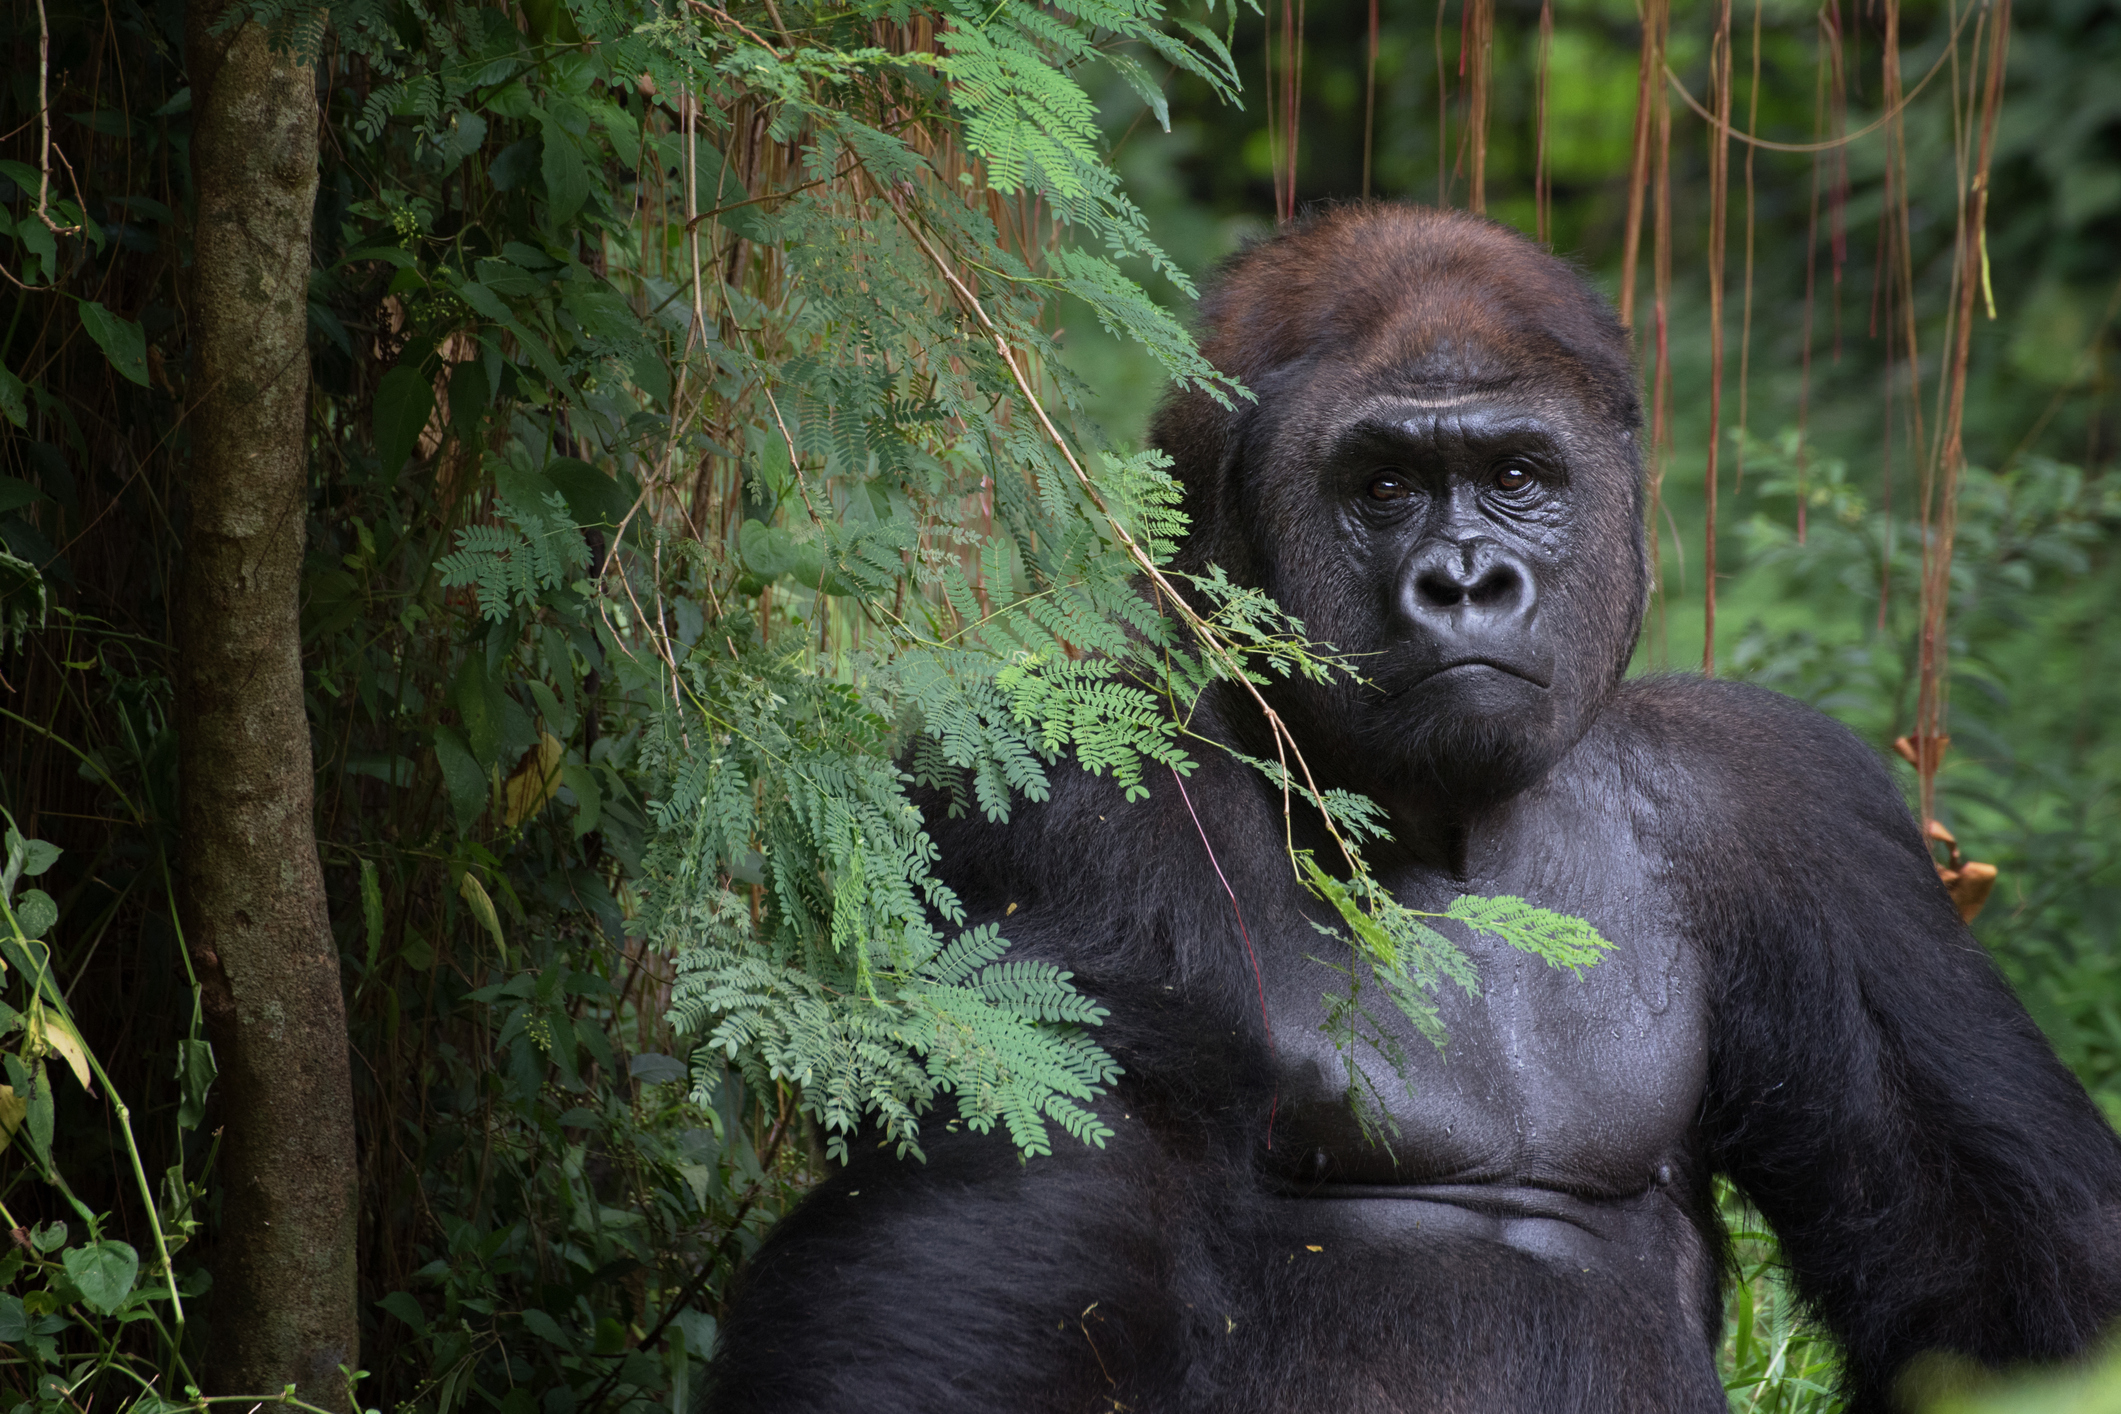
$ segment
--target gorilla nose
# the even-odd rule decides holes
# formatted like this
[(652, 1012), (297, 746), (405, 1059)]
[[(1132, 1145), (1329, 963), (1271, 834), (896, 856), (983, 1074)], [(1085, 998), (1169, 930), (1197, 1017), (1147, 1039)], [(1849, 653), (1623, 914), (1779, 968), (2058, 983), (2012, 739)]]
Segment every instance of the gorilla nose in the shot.
[(1402, 598), (1406, 615), (1418, 626), (1454, 637), (1484, 637), (1520, 629), (1529, 621), (1535, 594), (1529, 567), (1491, 541), (1478, 539), (1464, 542), (1434, 542), (1417, 552), (1408, 567)]

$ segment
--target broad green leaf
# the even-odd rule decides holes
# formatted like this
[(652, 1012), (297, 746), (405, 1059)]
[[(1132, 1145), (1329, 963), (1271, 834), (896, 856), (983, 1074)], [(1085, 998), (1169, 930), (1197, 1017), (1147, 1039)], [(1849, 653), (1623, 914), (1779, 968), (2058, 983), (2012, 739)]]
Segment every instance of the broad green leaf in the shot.
[[(16, 1093), (12, 1085), (0, 1085), (0, 1150), (4, 1150), (25, 1121), (28, 1111), (28, 1102)], [(6, 1342), (9, 1338), (0, 1334), (0, 1342)]]
[[(32, 218), (21, 222), (16, 235), (23, 247), (40, 261), (48, 284), (58, 267), (56, 240), (50, 230), (39, 220)], [(36, 284), (39, 272), (32, 266), (21, 272), (25, 283)], [(37, 185), (33, 176), (28, 187), (33, 191)]]
[(488, 125), (484, 117), (474, 112), (458, 112), (450, 115), (445, 137), (436, 146), (443, 173), (452, 172), (465, 157), (479, 150), (486, 137)]
[(144, 333), (140, 325), (116, 315), (97, 302), (81, 301), (79, 311), (84, 329), (102, 350), (113, 368), (129, 380), (143, 387), (149, 386)]
[(574, 837), (578, 838), (597, 828), (601, 815), (602, 795), (595, 773), (588, 765), (577, 762), (567, 762), (561, 768), (561, 780), (574, 794), (576, 801), (576, 812), (573, 825)]
[(565, 500), (578, 525), (616, 528), (625, 519), (639, 494), (638, 485), (628, 476), (615, 477), (585, 462), (572, 458), (556, 458), (541, 468), (542, 476)]
[(105, 1315), (116, 1313), (130, 1293), (139, 1268), (137, 1252), (125, 1242), (107, 1240), (67, 1250), (61, 1258), (65, 1269), (89, 1306)]
[(544, 143), (541, 166), (549, 203), (549, 218), (554, 230), (565, 228), (583, 208), (590, 194), (590, 175), (577, 140), (548, 113), (543, 129)]
[(373, 432), (379, 463), (386, 476), (396, 474), (410, 457), (435, 408), (432, 382), (416, 367), (401, 364), (384, 374), (378, 385), (374, 401)]
[(30, 889), (24, 891), (12, 904), (16, 920), (24, 938), (33, 940), (42, 938), (47, 930), (58, 920), (58, 909), (53, 900), (41, 890)]
[(19, 871), (20, 877), (38, 877), (47, 871), (63, 852), (60, 847), (43, 840), (33, 839), (23, 841), (23, 860)]
[(397, 1317), (417, 1333), (424, 1334), (427, 1327), (426, 1317), (416, 1298), (410, 1292), (398, 1291), (389, 1294), (377, 1301), (377, 1306)]
[(570, 1354), (575, 1352), (575, 1345), (551, 1315), (541, 1309), (533, 1307), (523, 1312), (523, 1323), (526, 1329), (547, 1343)]
[(628, 1071), (632, 1077), (648, 1084), (680, 1083), (689, 1079), (689, 1069), (684, 1062), (666, 1054), (651, 1052), (642, 1052), (635, 1055), (629, 1060)]
[(435, 751), (451, 801), (460, 831), (468, 831), (490, 802), (489, 777), (477, 762), (460, 732), (456, 728), (444, 726), (436, 729), (434, 735)]
[(491, 402), (492, 394), (482, 362), (475, 358), (456, 365), (451, 372), (448, 388), (448, 401), (451, 426), (460, 442), (470, 445), (476, 440), (481, 417)]
[(502, 687), (487, 673), (485, 654), (475, 647), (463, 657), (450, 699), (458, 710), (472, 755), (482, 768), (495, 765), (501, 753), (506, 707)]

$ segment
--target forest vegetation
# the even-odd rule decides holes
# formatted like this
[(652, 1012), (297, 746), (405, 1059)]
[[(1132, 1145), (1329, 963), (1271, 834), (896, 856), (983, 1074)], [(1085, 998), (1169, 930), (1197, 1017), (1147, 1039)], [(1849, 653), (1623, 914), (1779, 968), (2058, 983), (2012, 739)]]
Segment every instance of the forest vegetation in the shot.
[[(777, 1217), (859, 1136), (918, 1154), (923, 1124), (990, 1126), (1027, 1155), (1100, 1139), (1098, 1005), (1059, 971), (1004, 960), (1005, 932), (961, 929), (907, 791), (916, 780), (1001, 819), (1067, 757), (1153, 792), (1193, 759), (1179, 706), (1206, 679), (1344, 669), (1260, 596), (1214, 579), (1150, 596), (1183, 523), (1145, 419), (1172, 379), (1247, 397), (1198, 357), (1186, 320), (1217, 259), (1316, 202), (1388, 197), (1485, 209), (1582, 265), (1635, 328), (1652, 415), (1658, 589), (1636, 668), (1742, 676), (1820, 705), (1893, 759), (1948, 868), (1994, 867), (1975, 931), (2110, 1117), (2121, 1107), (2121, 480), (2114, 472), (2121, 221), (2121, 11), (2109, 0), (1520, 0), (855, 4), (688, 0), (12, 0), (0, 120), (0, 1220), (0, 1406), (33, 1413), (285, 1400), (312, 1408), (582, 1414), (685, 1407), (732, 1275)], [(1834, 1354), (1782, 1291), (1771, 1239), (1733, 1198), (1738, 1262), (1725, 1364), (1734, 1409), (1828, 1410)], [(1363, 965), (1412, 1007), (1457, 955), (1444, 933), (1364, 885), (1365, 802), (1338, 797), (1343, 914)], [(2109, 1382), (2002, 1394), (1992, 1408), (2108, 1407)], [(1572, 935), (1551, 916), (1522, 925), (1559, 956)]]

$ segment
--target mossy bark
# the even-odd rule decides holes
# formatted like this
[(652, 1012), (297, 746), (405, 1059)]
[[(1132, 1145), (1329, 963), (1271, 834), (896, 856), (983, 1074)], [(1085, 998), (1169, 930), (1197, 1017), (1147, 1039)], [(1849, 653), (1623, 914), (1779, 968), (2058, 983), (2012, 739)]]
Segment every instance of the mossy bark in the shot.
[(355, 1150), (345, 1006), (314, 834), (312, 755), (300, 656), (299, 590), (307, 505), (307, 289), (318, 165), (318, 114), (314, 70), (247, 22), (217, 34), (228, 6), (206, 0), (188, 12), (187, 63), (194, 96), (194, 257), (189, 310), (193, 342), (184, 578), (177, 622), (183, 924), (205, 989), (208, 1024), (218, 1063), (221, 1216), (210, 1257), (214, 1277), (205, 1376), (210, 1393), (268, 1395), (292, 1383), (303, 1400), (336, 1409), (348, 1403), (339, 1367), (358, 1361)]

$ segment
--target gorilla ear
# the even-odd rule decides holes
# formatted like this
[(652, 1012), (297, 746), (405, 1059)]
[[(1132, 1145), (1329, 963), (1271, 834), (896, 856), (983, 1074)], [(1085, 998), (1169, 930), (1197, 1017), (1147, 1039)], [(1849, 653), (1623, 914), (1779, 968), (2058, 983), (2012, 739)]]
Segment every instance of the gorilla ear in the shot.
[(1173, 459), (1172, 473), (1184, 490), (1183, 508), (1191, 522), (1174, 567), (1193, 574), (1218, 563), (1239, 583), (1256, 583), (1251, 547), (1241, 528), (1243, 491), (1237, 474), (1249, 401), (1226, 408), (1199, 387), (1174, 388), (1160, 404), (1150, 426), (1148, 441)]

